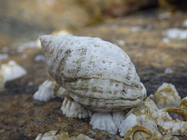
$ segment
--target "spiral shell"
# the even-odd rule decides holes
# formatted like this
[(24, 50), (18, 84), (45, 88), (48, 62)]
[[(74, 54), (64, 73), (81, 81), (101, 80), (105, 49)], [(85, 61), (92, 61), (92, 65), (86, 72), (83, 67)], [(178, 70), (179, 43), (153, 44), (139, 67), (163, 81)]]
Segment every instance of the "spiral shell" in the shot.
[(105, 112), (121, 110), (125, 110), (127, 108), (131, 108), (141, 103), (146, 96), (146, 91), (137, 73), (133, 64), (128, 56), (125, 52), (115, 45), (97, 38), (85, 37), (80, 37), (69, 35), (45, 35), (40, 37), (41, 42), (43, 51), (45, 56), (48, 68), (49, 73), (56, 81), (59, 85), (63, 87), (69, 92), (69, 96), (75, 101), (87, 108), (94, 111)]

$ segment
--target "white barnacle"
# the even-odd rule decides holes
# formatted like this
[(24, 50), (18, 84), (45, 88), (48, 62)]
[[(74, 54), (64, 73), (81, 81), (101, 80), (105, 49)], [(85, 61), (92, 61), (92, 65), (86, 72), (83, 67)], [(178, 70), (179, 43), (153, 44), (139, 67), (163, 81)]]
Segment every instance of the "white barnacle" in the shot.
[(37, 100), (44, 101), (48, 101), (50, 99), (56, 97), (54, 96), (55, 94), (55, 86), (56, 82), (48, 80), (45, 81), (41, 84), (43, 85), (40, 85), (39, 89), (35, 92), (33, 98)]
[(79, 134), (78, 136), (69, 136), (68, 132), (64, 132), (60, 130), (51, 130), (43, 134), (40, 133), (40, 135), (39, 133), (35, 140), (94, 140), (92, 139), (87, 136), (83, 134)]
[[(178, 135), (186, 135), (187, 133), (187, 125), (186, 118), (187, 120), (187, 115), (186, 111), (184, 111), (174, 107), (170, 107), (162, 109), (161, 109), (157, 112), (156, 123), (159, 129), (163, 134)], [(179, 115), (180, 116), (182, 116), (184, 120), (177, 119), (173, 119), (171, 115), (170, 117), (170, 113), (175, 113)]]
[(158, 89), (156, 93), (154, 95), (155, 99), (155, 103), (156, 103), (159, 109), (169, 107), (177, 107), (181, 101), (181, 98), (178, 93), (174, 85), (166, 83), (163, 83)]
[(39, 86), (38, 90), (34, 93), (33, 98), (37, 100), (43, 101), (47, 101), (55, 97), (55, 96), (60, 97), (64, 97), (64, 95), (65, 95), (67, 91), (64, 88), (60, 87), (59, 86), (55, 81), (47, 80), (46, 80)]
[(89, 110), (83, 107), (79, 104), (76, 102), (72, 101), (66, 97), (65, 96), (61, 109), (63, 114), (64, 114), (68, 117), (72, 117), (85, 118), (90, 117), (92, 116), (92, 112)]
[(3, 87), (6, 82), (9, 81), (19, 78), (25, 75), (26, 75), (27, 72), (26, 71), (23, 67), (19, 65), (14, 61), (10, 61), (6, 64), (4, 64), (0, 65), (0, 87)]
[(120, 134), (120, 136), (124, 136), (128, 130), (129, 130), (135, 126), (139, 124), (137, 117), (133, 114), (131, 114), (124, 120), (123, 121), (119, 128)]
[(91, 128), (95, 129), (96, 128), (102, 130), (106, 130), (110, 133), (112, 134), (116, 134), (117, 132), (117, 127), (112, 117), (112, 114), (108, 113), (96, 113), (92, 115), (90, 123), (93, 127)]

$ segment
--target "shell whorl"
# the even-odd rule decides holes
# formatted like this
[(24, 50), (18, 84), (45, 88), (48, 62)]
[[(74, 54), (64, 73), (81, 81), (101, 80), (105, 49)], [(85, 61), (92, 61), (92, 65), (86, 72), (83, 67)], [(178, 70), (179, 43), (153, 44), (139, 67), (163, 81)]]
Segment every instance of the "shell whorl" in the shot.
[(61, 35), (63, 36), (55, 35), (47, 35), (40, 37), (42, 43), (43, 49), (48, 66), (51, 73), (55, 73), (58, 71), (64, 74), (65, 77), (74, 79), (75, 78), (90, 78), (94, 77), (95, 78), (112, 79), (121, 82), (126, 82), (127, 85), (131, 85), (133, 81), (138, 83), (140, 80), (137, 74), (134, 66), (127, 54), (118, 47), (108, 42), (102, 40), (98, 38), (82, 37), (77, 37), (69, 35)]
[[(127, 54), (121, 49), (115, 45), (106, 41), (104, 41), (98, 38), (84, 37), (80, 37), (69, 35), (46, 35), (40, 37), (42, 45), (42, 49), (44, 53), (48, 67), (48, 70), (50, 74), (56, 81), (59, 85), (63, 86), (66, 90), (70, 92), (73, 99), (81, 104), (89, 106), (91, 100), (94, 108), (94, 104), (101, 104), (98, 99), (102, 99), (106, 100), (106, 105), (108, 101), (109, 108), (112, 100), (116, 100), (114, 103), (117, 109), (121, 106), (117, 101), (122, 99), (126, 100), (126, 103), (121, 103), (128, 108), (136, 105), (140, 103), (146, 95), (146, 91), (137, 74), (134, 66)], [(86, 99), (81, 102), (81, 98)]]
[[(57, 54), (59, 54), (58, 51), (59, 48), (60, 50), (61, 45), (65, 39), (66, 38), (65, 35), (62, 39), (62, 36), (48, 35), (44, 35), (39, 38), (41, 42), (42, 48), (43, 53), (44, 53), (47, 64), (47, 65), (49, 68), (50, 71), (52, 68), (53, 72), (53, 73), (57, 70), (58, 66), (59, 65), (54, 65), (54, 63), (57, 63)], [(63, 57), (62, 53), (61, 56)]]

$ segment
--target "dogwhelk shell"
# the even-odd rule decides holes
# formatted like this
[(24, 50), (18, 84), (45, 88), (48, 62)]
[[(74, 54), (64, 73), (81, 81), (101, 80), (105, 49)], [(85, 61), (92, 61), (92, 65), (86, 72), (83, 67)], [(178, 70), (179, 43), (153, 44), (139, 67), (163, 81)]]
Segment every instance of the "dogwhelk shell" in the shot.
[[(61, 109), (66, 116), (71, 117), (78, 117), (80, 118), (91, 117), (91, 121), (90, 124), (95, 128), (108, 131), (109, 133), (116, 134), (124, 117), (124, 110), (128, 110), (142, 103), (146, 96), (146, 90), (143, 84), (142, 84), (133, 64), (128, 56), (125, 52), (115, 45), (97, 38), (85, 37), (80, 37), (69, 35), (45, 35), (40, 37), (43, 52), (47, 63), (49, 74), (54, 78), (58, 85), (67, 91), (61, 95), (65, 98), (64, 99)], [(40, 93), (33, 98), (41, 100), (47, 100), (54, 96), (52, 93), (47, 95), (43, 92), (38, 92)], [(104, 120), (109, 123), (103, 123), (101, 127), (100, 122)], [(58, 92), (57, 96), (60, 96), (60, 92)]]
[(93, 111), (100, 112), (105, 112), (123, 110), (127, 108), (131, 108), (141, 103), (146, 96), (146, 91), (137, 74), (134, 66), (127, 54), (117, 46), (106, 41), (104, 41), (98, 38), (84, 37), (80, 37), (69, 35), (45, 35), (40, 37), (41, 42), (43, 51), (45, 56), (48, 68), (50, 75), (54, 78), (57, 83), (68, 91), (68, 95), (76, 102)]

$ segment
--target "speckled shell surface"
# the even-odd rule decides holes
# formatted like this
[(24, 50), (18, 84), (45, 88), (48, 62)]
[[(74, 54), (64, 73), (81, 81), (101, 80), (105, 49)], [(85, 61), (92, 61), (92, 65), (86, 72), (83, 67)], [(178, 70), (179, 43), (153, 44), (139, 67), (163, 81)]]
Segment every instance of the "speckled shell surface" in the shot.
[(104, 112), (122, 110), (133, 107), (141, 103), (146, 96), (146, 91), (137, 74), (134, 66), (127, 54), (121, 49), (115, 45), (106, 41), (104, 41), (98, 38), (84, 37), (80, 37), (69, 35), (45, 35), (40, 37), (41, 42), (43, 51), (45, 56), (48, 68), (49, 73), (56, 81), (59, 85), (63, 87), (68, 91), (70, 96), (77, 102), (90, 109), (95, 111)]

